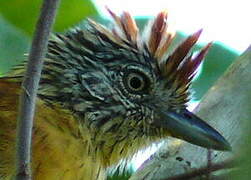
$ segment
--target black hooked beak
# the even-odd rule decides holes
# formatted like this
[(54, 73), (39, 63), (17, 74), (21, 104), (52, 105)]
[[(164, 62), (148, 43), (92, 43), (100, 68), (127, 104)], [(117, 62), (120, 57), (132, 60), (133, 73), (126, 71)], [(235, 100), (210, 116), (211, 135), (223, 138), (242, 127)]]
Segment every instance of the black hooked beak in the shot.
[(170, 132), (172, 136), (177, 138), (182, 139), (190, 143), (207, 148), (216, 150), (225, 151), (229, 151), (231, 150), (231, 146), (223, 136), (213, 128), (194, 114), (189, 111), (185, 109), (179, 112), (169, 111), (165, 111), (157, 110), (159, 117), (156, 117), (156, 118), (153, 123), (156, 127), (160, 127), (165, 129), (169, 132)]

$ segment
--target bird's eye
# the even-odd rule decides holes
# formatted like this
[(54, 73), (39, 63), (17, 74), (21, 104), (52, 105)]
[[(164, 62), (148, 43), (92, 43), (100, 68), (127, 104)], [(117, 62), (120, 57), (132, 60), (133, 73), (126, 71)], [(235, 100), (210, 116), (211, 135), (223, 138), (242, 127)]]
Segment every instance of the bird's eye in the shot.
[(145, 85), (145, 83), (143, 77), (138, 74), (134, 73), (130, 73), (132, 74), (129, 74), (127, 82), (130, 89), (134, 90), (135, 91), (139, 91), (143, 89)]
[(124, 82), (128, 90), (133, 93), (145, 93), (147, 90), (149, 86), (149, 81), (148, 79), (143, 73), (139, 72), (130, 72), (125, 75)]

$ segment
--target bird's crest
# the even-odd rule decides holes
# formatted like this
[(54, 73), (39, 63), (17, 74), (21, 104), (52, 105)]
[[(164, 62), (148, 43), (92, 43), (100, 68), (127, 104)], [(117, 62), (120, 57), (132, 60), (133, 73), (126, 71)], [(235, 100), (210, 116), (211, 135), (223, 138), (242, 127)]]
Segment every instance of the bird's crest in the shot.
[(167, 11), (160, 12), (145, 28), (143, 31), (144, 37), (140, 34), (136, 23), (132, 16), (128, 12), (124, 12), (119, 16), (107, 8), (108, 11), (114, 21), (115, 25), (110, 30), (101, 25), (94, 22), (90, 20), (90, 24), (101, 34), (117, 44), (124, 46), (128, 45), (133, 48), (139, 50), (145, 49), (156, 62), (160, 70), (162, 75), (166, 80), (170, 84), (172, 84), (172, 88), (175, 89), (179, 96), (186, 96), (186, 97), (181, 98), (187, 101), (187, 90), (196, 72), (204, 57), (212, 43), (207, 44), (196, 56), (192, 56), (190, 51), (197, 41), (202, 31), (202, 29), (196, 32), (188, 37), (182, 42), (178, 46), (173, 52), (169, 52), (170, 45), (175, 37), (175, 33), (170, 30), (167, 20), (168, 16)]

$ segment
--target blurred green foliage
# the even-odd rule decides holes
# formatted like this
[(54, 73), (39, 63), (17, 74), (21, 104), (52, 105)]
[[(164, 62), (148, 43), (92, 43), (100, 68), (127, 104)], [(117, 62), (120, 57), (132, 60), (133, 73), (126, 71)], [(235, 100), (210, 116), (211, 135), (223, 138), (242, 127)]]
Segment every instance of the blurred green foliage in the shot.
[[(28, 52), (28, 48), (30, 44), (32, 35), (38, 15), (42, 0), (10, 0), (6, 1), (0, 1), (0, 74), (8, 71), (10, 67), (18, 63), (26, 58), (24, 54)], [(54, 27), (54, 31), (59, 32), (63, 31), (75, 25), (88, 16), (94, 17), (98, 15), (96, 8), (93, 3), (89, 0), (61, 0)]]
[[(41, 7), (42, 0), (10, 0), (6, 1), (0, 1), (0, 12), (2, 16), (15, 26), (19, 28), (29, 35), (33, 33), (38, 16), (40, 7)], [(95, 7), (90, 0), (61, 0), (56, 19), (54, 26), (54, 30), (58, 32), (62, 31), (75, 24), (79, 22), (87, 16), (94, 16), (98, 13)]]
[(10, 68), (12, 65), (16, 64), (24, 59), (24, 53), (27, 53), (30, 40), (26, 35), (13, 26), (7, 21), (0, 16), (0, 74), (3, 73), (7, 72)]
[(230, 64), (238, 57), (238, 53), (228, 48), (223, 44), (219, 42), (217, 42), (212, 45), (204, 61), (202, 71), (198, 78), (193, 82), (192, 86), (194, 90), (194, 98), (197, 100), (201, 99), (201, 98), (214, 83), (225, 71)]

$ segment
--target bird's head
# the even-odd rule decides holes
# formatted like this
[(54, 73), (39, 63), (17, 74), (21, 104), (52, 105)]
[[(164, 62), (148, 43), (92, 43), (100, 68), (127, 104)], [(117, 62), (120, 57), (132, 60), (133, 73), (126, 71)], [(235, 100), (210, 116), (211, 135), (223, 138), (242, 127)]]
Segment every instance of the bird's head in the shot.
[(93, 132), (101, 133), (104, 139), (115, 133), (111, 138), (122, 140), (128, 138), (132, 141), (138, 137), (159, 138), (170, 135), (197, 145), (218, 150), (229, 150), (231, 145), (215, 130), (195, 115), (186, 109), (186, 104), (189, 100), (189, 87), (198, 67), (211, 44), (206, 45), (195, 57), (189, 52), (200, 36), (201, 30), (190, 36), (172, 52), (167, 52), (174, 35), (168, 31), (167, 12), (160, 12), (155, 19), (149, 23), (141, 36), (133, 18), (125, 11), (120, 17), (109, 11), (116, 24), (110, 29), (90, 20), (86, 29), (82, 30), (75, 29), (64, 35), (57, 35), (50, 41), (42, 77), (39, 96), (49, 102), (56, 102), (69, 109)]

